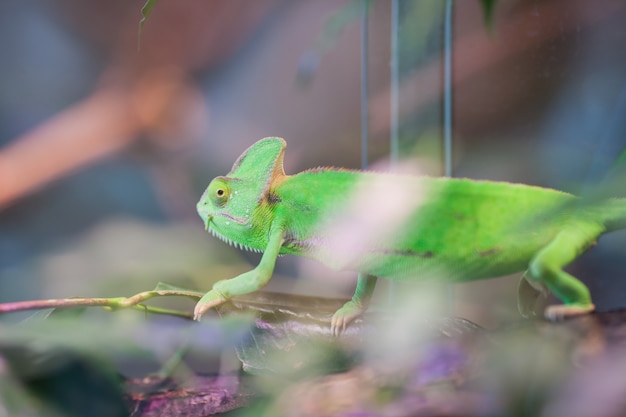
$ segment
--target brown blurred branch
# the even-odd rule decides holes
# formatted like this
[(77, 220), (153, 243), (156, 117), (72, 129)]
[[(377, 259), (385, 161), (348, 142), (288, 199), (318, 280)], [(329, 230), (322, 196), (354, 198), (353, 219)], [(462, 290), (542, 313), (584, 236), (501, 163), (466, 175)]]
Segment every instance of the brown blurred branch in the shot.
[(191, 319), (193, 316), (191, 312), (187, 312), (148, 306), (141, 303), (154, 297), (173, 296), (177, 296), (188, 297), (198, 299), (202, 296), (202, 293), (192, 291), (176, 290), (153, 290), (139, 293), (129, 297), (99, 298), (75, 298), (34, 300), (4, 303), (0, 304), (0, 313), (7, 313), (19, 311), (36, 310), (51, 308), (92, 307), (103, 307), (110, 310), (114, 310), (124, 308), (132, 308), (157, 314), (164, 314), (177, 316)]
[(143, 33), (141, 54), (136, 52), (137, 30), (140, 5), (122, 1), (88, 5), (78, 0), (67, 0), (59, 5), (60, 15), (83, 40), (106, 57), (107, 61), (100, 83), (90, 96), (68, 108), (41, 125), (17, 138), (0, 151), (0, 209), (55, 180), (91, 163), (122, 150), (147, 133), (157, 132), (156, 139), (168, 136), (178, 139), (184, 136), (182, 126), (189, 126), (188, 113), (192, 106), (206, 114), (205, 104), (194, 85), (190, 81), (194, 72), (220, 63), (240, 46), (280, 0), (261, 0), (250, 2), (243, 0), (229, 0), (187, 3), (161, 2), (157, 11), (150, 16), (150, 24)]
[(135, 140), (141, 132), (155, 130), (172, 118), (173, 107), (190, 94), (190, 89), (179, 71), (159, 69), (145, 74), (128, 89), (106, 85), (96, 90), (91, 96), (69, 108), (0, 150), (0, 208), (56, 179), (92, 162), (119, 151)]

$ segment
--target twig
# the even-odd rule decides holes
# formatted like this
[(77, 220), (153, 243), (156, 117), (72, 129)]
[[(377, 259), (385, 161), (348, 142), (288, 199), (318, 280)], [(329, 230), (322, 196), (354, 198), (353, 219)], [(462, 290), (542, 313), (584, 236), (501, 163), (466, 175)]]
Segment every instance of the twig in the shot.
[(141, 303), (151, 298), (165, 296), (180, 296), (198, 299), (203, 295), (199, 292), (180, 290), (153, 290), (139, 293), (129, 297), (99, 298), (73, 298), (57, 299), (35, 300), (4, 303), (0, 303), (0, 314), (12, 312), (52, 308), (64, 308), (84, 306), (87, 307), (102, 307), (108, 310), (114, 310), (124, 308), (132, 308), (152, 313), (172, 315), (181, 317), (192, 318), (192, 314), (187, 312), (150, 306)]

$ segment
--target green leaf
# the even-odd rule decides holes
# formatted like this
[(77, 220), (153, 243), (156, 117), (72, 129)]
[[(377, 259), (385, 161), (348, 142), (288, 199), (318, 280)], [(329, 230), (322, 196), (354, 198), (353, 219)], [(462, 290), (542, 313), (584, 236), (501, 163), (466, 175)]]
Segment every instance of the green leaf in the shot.
[(151, 13), (158, 0), (146, 0), (146, 2), (141, 9), (141, 13), (142, 17), (139, 23), (138, 36), (138, 49), (142, 48), (141, 47), (141, 38), (142, 32), (144, 25)]
[(481, 0), (481, 3), (483, 11), (485, 26), (489, 33), (493, 33), (494, 27), (494, 21), (495, 7), (498, 0)]
[(159, 282), (156, 286), (153, 291), (169, 291), (182, 292), (180, 291), (187, 292), (199, 292), (195, 289), (192, 289), (186, 288), (165, 282)]

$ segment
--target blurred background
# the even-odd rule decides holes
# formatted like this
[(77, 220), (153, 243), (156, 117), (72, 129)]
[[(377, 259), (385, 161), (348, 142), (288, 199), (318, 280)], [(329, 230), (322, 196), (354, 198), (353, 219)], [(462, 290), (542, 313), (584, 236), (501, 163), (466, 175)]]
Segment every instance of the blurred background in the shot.
[[(360, 167), (361, 57), (361, 1), (217, 0), (159, 1), (145, 25), (138, 50), (141, 1), (3, 0), (0, 8), (0, 302), (68, 296), (122, 296), (153, 288), (159, 280), (207, 291), (214, 281), (235, 276), (258, 262), (258, 257), (233, 249), (206, 234), (194, 206), (211, 178), (225, 174), (244, 149), (263, 136), (282, 136), (289, 142), (284, 164), (288, 174), (320, 165)], [(626, 0), (500, 0), (496, 5), (492, 31), (486, 27), (480, 1), (456, 1), (453, 16), (453, 156), (454, 176), (522, 182), (580, 193), (602, 182), (625, 145), (626, 120)], [(439, 0), (401, 1), (398, 37), (400, 156), (419, 159), (421, 171), (442, 175), (443, 37), (444, 2)], [(369, 160), (387, 160), (389, 152), (390, 116), (391, 9), (388, 1), (371, 1), (368, 20)], [(570, 269), (588, 284), (600, 311), (626, 306), (626, 235), (620, 232), (607, 236)], [(516, 277), (454, 286), (452, 313), (491, 327), (516, 318)], [(329, 296), (350, 296), (356, 279), (353, 273), (336, 274), (303, 259), (281, 258), (270, 290)]]

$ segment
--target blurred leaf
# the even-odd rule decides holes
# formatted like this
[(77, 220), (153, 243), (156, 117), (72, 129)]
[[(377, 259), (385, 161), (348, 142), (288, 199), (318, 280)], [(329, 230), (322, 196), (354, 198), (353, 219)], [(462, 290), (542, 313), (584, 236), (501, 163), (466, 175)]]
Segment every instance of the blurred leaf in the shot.
[(485, 26), (489, 33), (493, 33), (494, 27), (494, 21), (495, 7), (498, 0), (481, 0), (481, 3), (483, 11)]
[(87, 311), (87, 307), (73, 307), (69, 308), (56, 308), (50, 313), (49, 318), (58, 318), (62, 319), (73, 318), (77, 318), (83, 315), (84, 312)]
[(138, 49), (140, 49), (141, 43), (141, 37), (143, 28), (145, 23), (149, 17), (152, 11), (158, 0), (146, 0), (146, 2), (141, 9), (141, 13), (142, 17), (139, 23), (138, 40)]
[(4, 358), (0, 357), (0, 416), (9, 416), (15, 417), (28, 416), (32, 416), (36, 415), (35, 408), (36, 403), (20, 381), (12, 374), (6, 365)]
[(341, 8), (335, 13), (325, 22), (323, 31), (321, 35), (318, 39), (318, 46), (323, 52), (333, 46), (336, 41), (343, 32), (346, 27), (360, 16), (363, 11), (363, 7), (369, 11), (372, 4), (372, 0), (354, 0), (342, 8)]
[(86, 358), (66, 351), (64, 365), (49, 373), (39, 375), (35, 378), (26, 381), (26, 385), (30, 391), (37, 395), (38, 399), (42, 399), (66, 416), (80, 416), (103, 417), (128, 416), (128, 412), (122, 388), (122, 380), (116, 376), (113, 366)]
[(121, 381), (111, 363), (81, 355), (70, 349), (39, 350), (33, 343), (27, 345), (1, 346), (0, 364), (4, 365), (0, 371), (0, 415), (7, 415), (2, 413), (2, 406), (13, 416), (124, 416), (128, 414), (123, 396)]
[[(188, 343), (191, 350), (204, 353), (217, 352), (224, 348), (230, 348), (245, 335), (250, 325), (250, 319), (243, 317), (222, 320), (206, 318), (200, 323), (177, 319), (170, 321), (145, 320), (133, 314), (124, 314), (120, 312), (116, 314), (106, 314), (101, 317), (91, 317), (78, 320), (66, 317), (49, 320), (30, 321), (12, 325), (0, 325), (0, 351), (14, 364), (21, 363), (24, 367), (19, 369), (20, 373), (27, 374), (40, 372), (45, 369), (44, 363), (29, 359), (20, 362), (20, 356), (15, 353), (28, 347), (35, 347), (40, 361), (45, 361), (44, 351), (48, 355), (53, 355), (56, 350), (71, 350), (82, 355), (107, 360), (121, 356), (129, 358), (150, 359), (166, 357), (180, 347), (183, 342)], [(53, 366), (58, 360), (47, 361)]]
[(195, 289), (192, 289), (186, 288), (165, 282), (159, 282), (156, 286), (153, 291), (164, 291), (185, 292), (197, 292), (201, 295), (203, 295), (204, 294), (199, 292)]
[(372, 5), (372, 0), (353, 0), (338, 10), (329, 17), (324, 24), (323, 28), (316, 40), (315, 45), (301, 55), (296, 77), (296, 82), (301, 86), (307, 86), (312, 80), (321, 60), (321, 56), (333, 47), (345, 28), (352, 24), (356, 19), (360, 17), (364, 9), (368, 12)]
[(86, 311), (87, 307), (72, 307), (70, 308), (49, 308), (36, 311), (31, 315), (22, 320), (22, 323), (32, 321), (45, 320), (51, 318), (75, 318), (80, 316)]
[(622, 149), (613, 163), (607, 176), (610, 178), (617, 175), (621, 175), (623, 176), (626, 171), (626, 148)]
[[(12, 325), (0, 324), (0, 415), (30, 416), (119, 416), (128, 415), (122, 393), (121, 381), (117, 374), (115, 364), (120, 360), (139, 362), (153, 362), (166, 357), (184, 345), (182, 353), (193, 350), (196, 356), (206, 361), (216, 358), (223, 349), (230, 349), (245, 336), (250, 325), (250, 318), (235, 317), (222, 320), (205, 318), (201, 323), (178, 320), (174, 321), (147, 321), (122, 312), (118, 314), (105, 314), (101, 317), (88, 316), (79, 320), (66, 316), (60, 316), (52, 320), (32, 320)], [(35, 412), (13, 412), (19, 405), (13, 392), (23, 386), (34, 396), (29, 396), (30, 402), (36, 404)], [(16, 381), (16, 387), (3, 385), (3, 365), (5, 361)], [(10, 413), (2, 414), (3, 408), (14, 403)], [(12, 403), (2, 400), (5, 394), (15, 398)], [(49, 310), (38, 314), (43, 317), (54, 312)]]
[(423, 62), (441, 54), (441, 48), (439, 40), (441, 36), (440, 32), (444, 13), (445, 3), (440, 0), (424, 0), (417, 2), (401, 2), (399, 11), (398, 40), (399, 67), (400, 75), (412, 72)]
[(47, 309), (43, 309), (35, 311), (34, 313), (27, 317), (22, 320), (21, 323), (27, 323), (31, 321), (38, 321), (47, 319), (50, 315), (55, 309), (53, 308), (49, 308)]
[[(109, 296), (120, 294), (120, 288), (129, 293), (133, 292), (137, 293), (154, 288), (158, 280), (198, 289), (201, 284), (237, 275), (241, 269), (242, 254), (217, 240), (209, 239), (202, 228), (184, 224), (158, 225), (127, 219), (118, 219), (101, 224), (74, 244), (61, 251), (45, 255), (38, 264), (37, 274), (56, 288), (55, 294), (105, 294)], [(81, 277), (90, 276), (89, 280), (80, 279), (68, 280), (67, 277)], [(207, 271), (211, 271), (210, 276), (215, 278), (207, 278)], [(73, 262), (65, 261), (69, 257)]]

